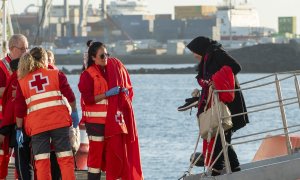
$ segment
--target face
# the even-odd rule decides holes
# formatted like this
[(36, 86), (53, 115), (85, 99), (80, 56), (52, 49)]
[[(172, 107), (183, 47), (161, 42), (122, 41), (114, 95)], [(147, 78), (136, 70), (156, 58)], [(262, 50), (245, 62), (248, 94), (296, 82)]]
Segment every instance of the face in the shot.
[(48, 63), (52, 65), (54, 65), (54, 59), (53, 54), (49, 54), (48, 52), (47, 56), (48, 54)]
[(49, 64), (48, 60), (48, 56), (46, 52), (45, 55), (43, 59), (44, 59), (45, 68), (46, 66), (47, 68)]
[(26, 41), (27, 42), (23, 41), (19, 41), (16, 45), (13, 45), (10, 49), (10, 55), (12, 59), (20, 58), (28, 49), (28, 42)]
[(202, 58), (202, 56), (198, 54), (194, 53), (193, 52), (194, 57), (200, 62), (201, 62)]
[(53, 57), (48, 57), (48, 63), (50, 64), (54, 64), (54, 60)]
[(92, 57), (94, 62), (95, 62), (96, 65), (99, 65), (103, 67), (107, 65), (107, 59), (109, 56), (108, 52), (107, 54), (107, 49), (102, 47), (100, 48), (99, 48), (97, 52), (96, 57)]

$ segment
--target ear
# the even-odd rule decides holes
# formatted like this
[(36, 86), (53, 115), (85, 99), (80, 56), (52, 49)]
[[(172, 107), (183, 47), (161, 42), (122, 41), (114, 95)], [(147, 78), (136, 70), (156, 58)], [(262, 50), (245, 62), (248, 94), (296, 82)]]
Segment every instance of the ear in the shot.
[(95, 61), (96, 60), (95, 56), (91, 56), (93, 61)]

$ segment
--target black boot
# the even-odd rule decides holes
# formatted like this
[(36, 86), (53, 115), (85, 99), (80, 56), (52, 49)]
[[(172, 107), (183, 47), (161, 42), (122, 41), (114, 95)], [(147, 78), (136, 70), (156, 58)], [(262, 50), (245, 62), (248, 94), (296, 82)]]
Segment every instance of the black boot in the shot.
[(101, 176), (101, 172), (99, 173), (88, 173), (88, 180), (100, 180)]
[(211, 175), (212, 176), (217, 176), (221, 175), (221, 170), (217, 170), (213, 169)]
[[(201, 156), (198, 160), (195, 164), (195, 166), (199, 167), (203, 167), (204, 165), (204, 158), (203, 154), (199, 153), (201, 152), (196, 152), (195, 154), (193, 163), (196, 162), (194, 161), (198, 159), (197, 158), (201, 155)], [(190, 162), (192, 162), (193, 153), (190, 158)]]
[(241, 169), (238, 165), (238, 167), (232, 168), (232, 172), (236, 172), (241, 171)]

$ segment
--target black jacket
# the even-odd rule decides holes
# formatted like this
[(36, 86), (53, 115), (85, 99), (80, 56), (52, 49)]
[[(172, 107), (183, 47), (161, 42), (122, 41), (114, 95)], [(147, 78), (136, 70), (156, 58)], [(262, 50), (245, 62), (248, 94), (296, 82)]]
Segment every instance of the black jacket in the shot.
[[(198, 74), (195, 78), (200, 79), (211, 80), (212, 75), (221, 69), (224, 65), (230, 66), (235, 76), (235, 87), (236, 89), (240, 88), (239, 82), (236, 77), (236, 74), (241, 71), (241, 67), (239, 63), (232, 57), (228, 53), (224, 51), (219, 43), (208, 38), (203, 37), (199, 37), (190, 42), (187, 46), (191, 51), (198, 54), (202, 56), (202, 60), (198, 67)], [(227, 104), (232, 114), (236, 114), (244, 112), (247, 112), (245, 103), (243, 95), (241, 91), (235, 91), (235, 97), (233, 102)], [(232, 118), (233, 126), (232, 130), (236, 131), (237, 130), (245, 126), (249, 121), (247, 115), (237, 116)], [(203, 110), (205, 103), (202, 103), (198, 110), (200, 114)], [(203, 58), (208, 53), (208, 59), (204, 62)], [(203, 46), (204, 43), (207, 46)], [(203, 98), (206, 99), (207, 97)]]

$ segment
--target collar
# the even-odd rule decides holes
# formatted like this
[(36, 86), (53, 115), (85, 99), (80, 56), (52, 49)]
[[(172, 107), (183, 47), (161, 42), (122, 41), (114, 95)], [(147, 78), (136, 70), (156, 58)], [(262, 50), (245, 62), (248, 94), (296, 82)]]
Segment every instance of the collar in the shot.
[(10, 63), (12, 59), (10, 55), (11, 54), (7, 54), (5, 58), (6, 59), (8, 63)]

